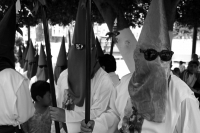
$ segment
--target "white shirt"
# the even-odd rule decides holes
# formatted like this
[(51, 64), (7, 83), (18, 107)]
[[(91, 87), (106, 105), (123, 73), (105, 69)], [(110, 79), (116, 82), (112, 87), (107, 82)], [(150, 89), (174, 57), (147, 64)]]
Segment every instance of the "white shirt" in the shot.
[[(142, 127), (142, 132), (140, 133), (200, 133), (200, 128), (199, 124), (200, 118), (199, 103), (190, 89), (182, 80), (175, 76), (175, 75), (171, 74), (171, 80), (169, 85), (166, 115), (166, 119), (164, 123), (157, 123), (144, 120)], [(117, 93), (118, 95), (115, 104), (120, 115), (121, 120), (117, 128), (121, 128), (122, 120), (124, 116), (124, 114), (130, 112), (132, 106), (130, 101), (130, 97), (128, 91), (128, 84), (131, 78), (132, 74), (128, 74), (130, 75), (127, 75), (121, 79), (121, 83), (117, 88)]]
[(34, 108), (30, 94), (30, 92), (28, 88), (29, 80), (24, 77), (19, 73), (12, 69), (5, 69), (1, 71), (0, 72), (0, 108), (1, 106), (0, 113), (0, 125), (11, 125), (15, 126), (21, 124), (25, 122), (31, 117), (33, 116), (35, 110)]
[(115, 72), (112, 72), (108, 73), (113, 83), (113, 84), (115, 88), (118, 84), (119, 85), (120, 82), (119, 77)]
[[(94, 119), (98, 117), (104, 112), (107, 110), (112, 93), (115, 89), (109, 76), (101, 67), (96, 73), (92, 80), (91, 81), (91, 102), (90, 100), (91, 106), (90, 119)], [(85, 102), (83, 106), (84, 107), (81, 107), (75, 106), (74, 110), (72, 111), (65, 110), (66, 119), (66, 123), (67, 127), (69, 133), (76, 133), (80, 132), (80, 124), (83, 119), (85, 119)], [(65, 89), (68, 89), (68, 84), (67, 80), (68, 76), (68, 70), (66, 70), (62, 72), (58, 80), (58, 85), (57, 87), (59, 94), (57, 95), (62, 97), (62, 99), (59, 103), (64, 99), (62, 96)], [(61, 106), (60, 104), (57, 105)]]

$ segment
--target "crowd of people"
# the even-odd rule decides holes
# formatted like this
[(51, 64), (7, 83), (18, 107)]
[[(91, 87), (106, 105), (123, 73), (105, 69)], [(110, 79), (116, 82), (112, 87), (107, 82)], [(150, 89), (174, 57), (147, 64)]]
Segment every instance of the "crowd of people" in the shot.
[(180, 61), (179, 65), (179, 69), (178, 67), (174, 68), (173, 72), (174, 74), (175, 75), (184, 81), (190, 88), (194, 93), (196, 97), (200, 100), (200, 76), (199, 65), (200, 65), (198, 60), (198, 56), (197, 54), (193, 54), (191, 61), (189, 62), (187, 68), (185, 68), (184, 62)]
[[(199, 92), (199, 74), (197, 70), (199, 65), (198, 56), (193, 56), (193, 59), (190, 61), (186, 70), (181, 70), (176, 69), (172, 72), (170, 69), (172, 57), (174, 53), (171, 48), (164, 7), (164, 0), (152, 0), (148, 13), (146, 17), (142, 31), (134, 52), (133, 59), (135, 62), (135, 71), (123, 76), (120, 80), (116, 72), (116, 63), (115, 58), (111, 55), (106, 54), (92, 59), (92, 72), (90, 82), (91, 87), (90, 102), (90, 121), (86, 123), (85, 116), (86, 97), (81, 100), (77, 101), (77, 95), (73, 96), (72, 84), (70, 76), (74, 77), (75, 81), (82, 76), (83, 71), (76, 72), (84, 63), (80, 64), (83, 60), (77, 61), (83, 53), (84, 46), (79, 43), (71, 46), (68, 58), (68, 68), (64, 69), (60, 74), (55, 85), (56, 93), (57, 107), (52, 107), (52, 100), (50, 88), (50, 84), (45, 80), (38, 80), (32, 83), (29, 91), (30, 77), (24, 76), (15, 70), (14, 45), (16, 26), (15, 20), (16, 16), (14, 3), (9, 9), (0, 24), (0, 104), (0, 133), (56, 133), (52, 123), (55, 121), (59, 122), (59, 130), (63, 133), (122, 133), (200, 133), (200, 127), (199, 125), (200, 117), (199, 103), (197, 99)], [(77, 12), (83, 13), (85, 4), (79, 3), (80, 8)], [(73, 49), (77, 55), (73, 55), (75, 65), (70, 64)], [(75, 24), (75, 31), (74, 35), (80, 35)], [(75, 67), (74, 72), (70, 71), (71, 67)], [(95, 51), (93, 46), (91, 54)], [(82, 89), (82, 86), (80, 86), (78, 93)], [(83, 105), (76, 104), (82, 102)], [(11, 38), (6, 39), (7, 35)], [(76, 86), (79, 83), (74, 82)]]

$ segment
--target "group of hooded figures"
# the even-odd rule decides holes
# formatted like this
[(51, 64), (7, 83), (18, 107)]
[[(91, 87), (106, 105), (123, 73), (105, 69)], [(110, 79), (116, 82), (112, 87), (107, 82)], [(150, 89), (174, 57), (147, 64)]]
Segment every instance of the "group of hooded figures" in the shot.
[[(78, 40), (84, 37), (85, 32), (77, 32), (77, 29), (82, 29), (80, 23), (83, 23), (79, 17), (76, 21), (73, 44), (70, 49), (68, 57), (68, 69), (64, 70), (59, 76), (56, 88), (58, 107), (50, 107), (50, 113), (52, 120), (61, 122), (66, 125), (68, 133), (88, 132), (99, 133), (190, 133), (200, 133), (200, 128), (199, 123), (200, 119), (199, 102), (195, 97), (193, 91), (180, 79), (171, 72), (170, 68), (170, 64), (173, 54), (171, 50), (171, 46), (164, 7), (163, 0), (152, 0), (149, 10), (142, 29), (138, 43), (134, 51), (133, 58), (135, 65), (135, 71), (122, 77), (119, 84), (115, 88), (109, 76), (100, 66), (96, 58), (91, 58), (91, 87), (90, 110), (90, 119), (92, 120), (85, 124), (85, 97), (84, 90), (80, 90), (81, 86), (85, 85), (83, 78), (80, 74), (85, 73), (84, 64), (79, 63), (83, 61), (84, 48)], [(34, 109), (30, 95), (29, 86), (29, 79), (15, 71), (14, 66), (14, 55), (13, 51), (14, 45), (16, 22), (11, 20), (16, 17), (14, 5), (4, 17), (0, 24), (0, 102), (1, 107), (0, 114), (0, 133), (14, 133), (20, 130), (20, 125), (27, 121), (34, 113)], [(78, 10), (77, 17), (84, 12), (84, 5), (80, 2)], [(75, 62), (70, 64), (71, 60), (75, 60)], [(83, 81), (79, 83), (73, 81)], [(9, 36), (9, 40), (5, 38)], [(11, 28), (14, 30), (9, 30)]]

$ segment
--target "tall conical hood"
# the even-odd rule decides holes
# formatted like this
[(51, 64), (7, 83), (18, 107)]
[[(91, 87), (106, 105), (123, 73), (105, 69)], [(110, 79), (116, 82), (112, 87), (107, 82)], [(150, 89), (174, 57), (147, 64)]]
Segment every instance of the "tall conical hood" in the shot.
[(19, 46), (18, 53), (17, 52), (18, 60), (19, 64), (20, 62), (20, 66), (22, 69), (24, 65), (23, 62), (24, 64), (23, 58), (23, 54), (21, 48), (21, 46)]
[(15, 68), (15, 64), (14, 49), (15, 40), (16, 24), (16, 11), (15, 2), (9, 9), (4, 16), (0, 23), (0, 57), (4, 57), (8, 59), (9, 62), (8, 63), (12, 66), (10, 67)]
[(30, 39), (29, 44), (28, 51), (26, 56), (26, 60), (28, 60), (28, 62), (36, 62), (35, 55), (35, 50), (33, 46), (32, 42)]
[(37, 69), (38, 60), (36, 59), (38, 59), (38, 55), (35, 54), (35, 50), (33, 46), (31, 39), (29, 42), (29, 46), (26, 58), (27, 61), (28, 59), (28, 68), (27, 77), (30, 79), (34, 76), (36, 75)]
[(145, 56), (150, 58), (156, 54), (148, 53), (143, 53), (148, 49), (152, 51), (151, 49), (155, 50), (160, 53), (163, 50), (168, 50), (169, 53), (171, 49), (169, 37), (167, 24), (166, 15), (164, 7), (164, 0), (151, 0), (151, 4), (140, 35), (138, 43), (134, 52), (134, 56), (135, 64), (136, 69), (129, 83), (129, 93), (131, 97), (132, 103), (133, 106), (142, 117), (147, 120), (160, 123), (165, 121), (166, 102), (167, 98), (168, 81), (170, 70), (170, 61), (165, 61), (161, 60), (160, 56), (157, 56), (155, 60), (150, 61), (145, 59)]
[(65, 40), (64, 36), (63, 36), (61, 45), (59, 53), (57, 60), (57, 61), (54, 71), (54, 76), (55, 82), (57, 85), (57, 81), (59, 77), (61, 72), (66, 69), (67, 69), (67, 57), (65, 45)]
[(45, 54), (43, 45), (41, 43), (40, 49), (40, 53), (39, 57), (38, 66), (45, 66), (46, 65), (47, 67), (47, 60), (46, 62), (47, 57), (46, 59), (46, 54)]
[(69, 30), (68, 32), (68, 36), (69, 42), (68, 46), (69, 44), (68, 50), (68, 52), (71, 46), (71, 35)]
[[(84, 101), (85, 97), (85, 88), (86, 78), (85, 80), (86, 70), (86, 45), (89, 45), (87, 44), (86, 43), (86, 18), (87, 14), (86, 9), (86, 5), (85, 0), (80, 0), (79, 3), (78, 10), (76, 18), (76, 22), (74, 32), (72, 44), (73, 43), (69, 51), (68, 60), (68, 75), (69, 89), (70, 87), (69, 92), (74, 100), (74, 103), (78, 106), (83, 106)], [(97, 61), (97, 60), (95, 57), (91, 57), (91, 79), (99, 68)], [(96, 52), (95, 41), (92, 25), (91, 24), (92, 36), (91, 40), (92, 48), (92, 56), (93, 56), (93, 52)]]
[(102, 51), (101, 45), (97, 37), (96, 38), (96, 44), (98, 57), (105, 55), (104, 54), (103, 49)]
[(64, 36), (63, 36), (61, 45), (59, 53), (56, 64), (56, 66), (67, 66), (67, 58), (65, 44), (65, 40)]
[(22, 57), (23, 59), (24, 64), (23, 69), (24, 67), (24, 72), (28, 70), (28, 59), (26, 59), (27, 54), (28, 50), (28, 44), (26, 48), (24, 48), (24, 49)]

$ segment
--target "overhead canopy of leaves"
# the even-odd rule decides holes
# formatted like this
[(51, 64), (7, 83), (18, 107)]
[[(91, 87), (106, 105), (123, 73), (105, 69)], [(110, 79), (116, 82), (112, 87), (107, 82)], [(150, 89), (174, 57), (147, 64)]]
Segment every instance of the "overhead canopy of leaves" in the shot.
[(178, 16), (177, 14), (177, 19), (176, 19), (178, 23), (179, 24), (183, 26), (188, 26), (186, 27), (192, 28), (196, 23), (197, 27), (200, 27), (200, 0), (182, 0), (179, 4), (177, 8)]
[[(79, 0), (46, 0), (47, 4), (47, 20), (48, 18), (50, 24), (53, 25), (58, 24), (63, 25), (67, 25), (73, 21), (76, 17), (77, 9)], [(118, 7), (118, 10), (121, 10), (129, 26), (141, 26), (143, 23), (147, 13), (149, 6), (151, 0), (108, 0), (105, 2), (110, 2)], [(176, 19), (180, 25), (190, 26), (197, 22), (199, 25), (200, 23), (200, 0), (181, 0), (181, 1), (177, 7), (177, 14)], [(40, 9), (39, 9), (37, 14), (31, 14), (31, 12), (34, 8), (37, 0), (20, 0), (21, 2), (21, 6), (22, 8), (20, 12), (20, 17), (21, 15), (19, 22), (20, 25), (33, 26), (41, 22), (41, 16)], [(91, 17), (93, 22), (103, 23), (104, 21), (101, 15), (96, 6), (92, 0), (92, 15)], [(0, 0), (0, 19), (2, 19), (3, 15), (4, 15), (8, 8), (14, 0)], [(109, 6), (105, 3), (106, 4), (102, 5), (104, 7)]]

